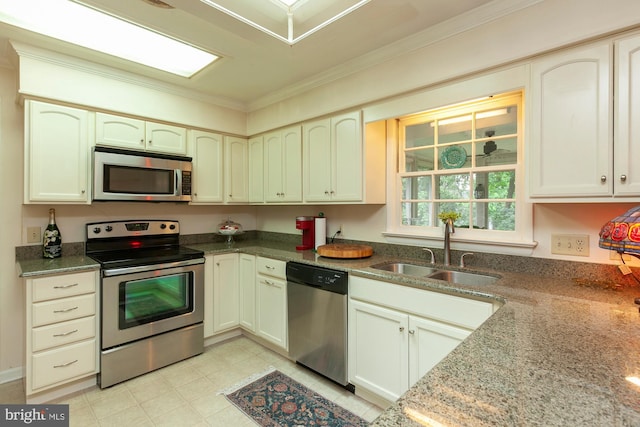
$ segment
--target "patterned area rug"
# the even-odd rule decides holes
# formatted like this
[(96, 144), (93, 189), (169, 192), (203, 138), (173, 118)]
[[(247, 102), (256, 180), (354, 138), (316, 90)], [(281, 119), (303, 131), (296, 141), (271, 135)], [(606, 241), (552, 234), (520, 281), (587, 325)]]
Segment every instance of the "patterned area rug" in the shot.
[(369, 425), (366, 421), (323, 397), (275, 369), (258, 378), (251, 378), (249, 383), (235, 390), (227, 390), (222, 392), (232, 403), (250, 417), (259, 425), (263, 427), (294, 426), (364, 426)]

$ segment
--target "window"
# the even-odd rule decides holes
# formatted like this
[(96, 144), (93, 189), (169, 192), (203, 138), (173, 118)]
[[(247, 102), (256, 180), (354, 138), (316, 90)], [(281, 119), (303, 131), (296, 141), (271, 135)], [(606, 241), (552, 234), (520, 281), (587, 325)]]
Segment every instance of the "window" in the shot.
[(522, 185), (521, 174), (522, 129), (521, 122), (522, 96), (519, 92), (492, 97), (481, 101), (439, 109), (399, 119), (398, 140), (398, 163), (395, 224), (396, 231), (417, 236), (438, 236), (442, 234), (438, 213), (454, 211), (460, 216), (455, 223), (457, 235), (462, 238), (491, 241), (523, 240), (524, 227), (530, 229), (530, 224), (525, 225), (520, 214), (524, 199), (518, 191)]

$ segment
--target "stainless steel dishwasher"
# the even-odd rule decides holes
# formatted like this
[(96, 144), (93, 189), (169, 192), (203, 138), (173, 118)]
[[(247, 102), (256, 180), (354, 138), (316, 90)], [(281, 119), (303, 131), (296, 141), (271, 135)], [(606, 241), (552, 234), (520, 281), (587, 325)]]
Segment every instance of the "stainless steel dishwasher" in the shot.
[(348, 382), (347, 371), (347, 304), (348, 274), (341, 271), (288, 261), (286, 270), (288, 305), (288, 330), (289, 354), (295, 361), (332, 380), (348, 388), (354, 389)]

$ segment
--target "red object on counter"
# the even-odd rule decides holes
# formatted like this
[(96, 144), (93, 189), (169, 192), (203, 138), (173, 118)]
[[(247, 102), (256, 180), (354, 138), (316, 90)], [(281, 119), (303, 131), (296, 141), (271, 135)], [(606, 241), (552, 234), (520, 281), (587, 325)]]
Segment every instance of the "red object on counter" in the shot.
[(304, 250), (313, 249), (315, 244), (315, 218), (311, 216), (300, 216), (296, 218), (296, 229), (302, 230), (302, 244), (296, 246), (296, 250)]

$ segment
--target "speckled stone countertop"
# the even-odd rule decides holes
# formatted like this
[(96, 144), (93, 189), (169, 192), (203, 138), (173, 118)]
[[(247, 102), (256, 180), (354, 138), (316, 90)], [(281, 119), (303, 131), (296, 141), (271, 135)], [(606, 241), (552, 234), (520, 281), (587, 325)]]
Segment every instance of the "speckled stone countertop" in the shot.
[[(640, 313), (632, 301), (640, 295), (640, 287), (622, 286), (615, 289), (595, 283), (578, 284), (569, 277), (565, 279), (485, 270), (502, 276), (496, 283), (479, 287), (455, 285), (440, 281), (420, 279), (370, 268), (373, 264), (395, 260), (391, 257), (375, 254), (370, 258), (355, 260), (337, 260), (320, 257), (312, 251), (295, 251), (289, 243), (261, 242), (239, 242), (231, 248), (222, 243), (189, 244), (210, 254), (238, 251), (289, 261), (307, 262), (347, 271), (351, 274), (431, 290), (501, 302), (502, 306), (460, 345), (371, 424), (380, 427), (433, 425), (460, 426), (640, 426), (640, 387), (624, 379), (633, 376), (640, 377)], [(23, 277), (98, 267), (84, 256), (72, 259), (59, 262), (58, 271), (52, 262), (41, 260), (19, 261), (19, 270)]]

